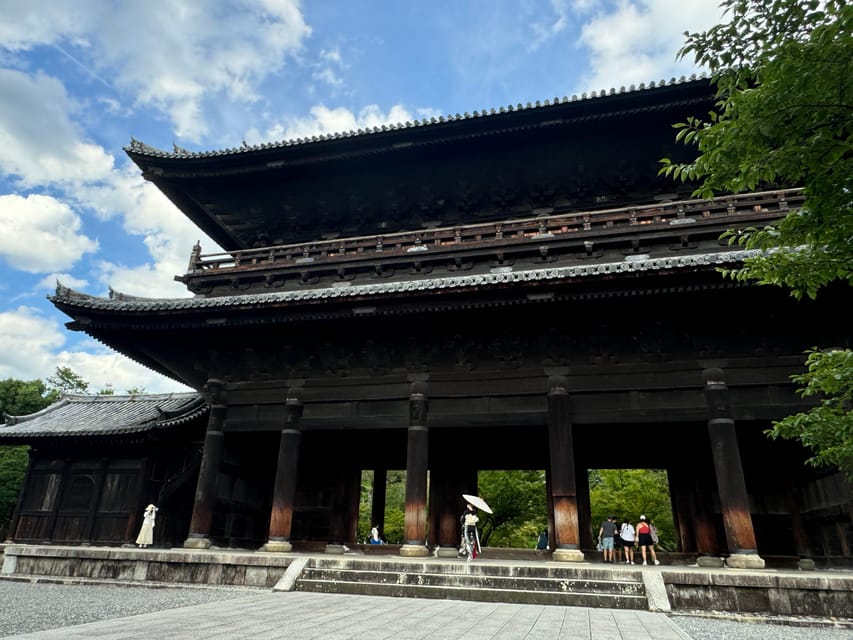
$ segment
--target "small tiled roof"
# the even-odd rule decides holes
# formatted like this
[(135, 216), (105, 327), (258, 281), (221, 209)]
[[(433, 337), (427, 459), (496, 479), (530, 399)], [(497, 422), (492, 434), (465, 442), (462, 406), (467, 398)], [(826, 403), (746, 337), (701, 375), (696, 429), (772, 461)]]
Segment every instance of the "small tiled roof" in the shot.
[(0, 445), (5, 440), (23, 441), (34, 438), (128, 434), (173, 427), (190, 421), (207, 412), (208, 408), (202, 396), (194, 391), (184, 393), (117, 395), (90, 395), (66, 394), (57, 402), (36, 413), (23, 416), (4, 416), (6, 422), (0, 425)]
[(736, 264), (759, 253), (754, 250), (721, 250), (706, 253), (658, 258), (643, 256), (633, 256), (623, 261), (576, 266), (554, 267), (496, 273), (487, 273), (340, 287), (333, 286), (295, 291), (231, 295), (207, 298), (199, 297), (163, 299), (128, 296), (111, 291), (108, 299), (78, 292), (59, 284), (54, 295), (48, 297), (52, 302), (80, 308), (135, 312), (146, 311), (190, 310), (248, 306), (276, 303), (291, 303), (391, 295), (417, 291), (431, 291), (489, 287), (524, 282), (543, 282), (612, 275), (622, 273), (650, 272), (672, 269), (689, 269), (699, 267), (717, 267)]

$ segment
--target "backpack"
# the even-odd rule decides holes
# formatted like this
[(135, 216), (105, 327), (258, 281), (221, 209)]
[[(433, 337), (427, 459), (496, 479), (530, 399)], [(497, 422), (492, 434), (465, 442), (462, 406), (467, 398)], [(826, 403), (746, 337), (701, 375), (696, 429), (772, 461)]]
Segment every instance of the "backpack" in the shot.
[(653, 543), (656, 544), (659, 542), (659, 538), (658, 534), (654, 525), (649, 525), (650, 529), (650, 537)]

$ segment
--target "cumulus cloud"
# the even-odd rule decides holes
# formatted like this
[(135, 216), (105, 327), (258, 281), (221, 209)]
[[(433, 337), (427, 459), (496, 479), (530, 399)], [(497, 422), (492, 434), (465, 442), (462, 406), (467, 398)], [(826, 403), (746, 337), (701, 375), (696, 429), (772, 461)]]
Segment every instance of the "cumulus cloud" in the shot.
[(245, 0), (237, 4), (224, 0), (194, 3), (177, 0), (160, 0), (154, 10), (144, 3), (58, 2), (47, 0), (31, 0), (26, 3), (5, 3), (3, 24), (0, 28), (0, 45), (11, 51), (21, 51), (40, 46), (54, 46), (94, 77), (131, 97), (137, 106), (155, 107), (168, 114), (177, 136), (198, 142), (207, 132), (203, 106), (217, 97), (240, 101), (253, 101), (259, 98), (254, 89), (264, 78), (280, 70), (288, 58), (297, 55), (310, 30), (304, 20), (297, 0)]
[(96, 252), (99, 244), (81, 232), (81, 220), (68, 205), (52, 197), (39, 195), (23, 197), (16, 195), (2, 195), (0, 199), (0, 228), (4, 229), (0, 237), (0, 257), (12, 267), (31, 273), (44, 273), (70, 267), (86, 253)]
[(71, 348), (66, 345), (68, 332), (57, 320), (45, 318), (39, 311), (31, 307), (22, 306), (15, 309), (0, 313), (0, 379), (45, 380), (54, 374), (57, 367), (69, 367), (90, 384), (90, 390), (94, 392), (112, 386), (116, 392), (122, 392), (130, 388), (141, 387), (152, 393), (186, 391), (187, 387), (160, 375), (123, 356), (113, 353), (91, 342), (92, 350)]
[(589, 71), (583, 75), (582, 83), (585, 90), (607, 90), (614, 87), (652, 81), (665, 80), (694, 72), (692, 60), (676, 61), (674, 56), (684, 43), (683, 31), (702, 31), (718, 23), (721, 15), (718, 0), (695, 0), (691, 2), (680, 0), (641, 0), (633, 2), (621, 0), (617, 4), (601, 3), (581, 29), (580, 45), (588, 49), (590, 57)]
[[(344, 107), (330, 108), (324, 105), (316, 105), (310, 109), (310, 116), (302, 118), (290, 118), (271, 127), (262, 134), (256, 130), (249, 131), (246, 138), (254, 144), (268, 140), (283, 140), (301, 138), (378, 127), (384, 125), (402, 123), (413, 119), (412, 114), (402, 105), (393, 105), (386, 114), (378, 105), (368, 105), (356, 113)], [(423, 118), (435, 114), (431, 111), (419, 110), (418, 115)]]
[(0, 100), (0, 172), (16, 179), (18, 186), (22, 188), (60, 186), (82, 181), (98, 181), (108, 176), (113, 167), (113, 158), (99, 146), (83, 141), (71, 118), (78, 107), (67, 94), (63, 85), (56, 79), (40, 74), (32, 76), (14, 70), (0, 69), (0, 95), (15, 96), (15, 100)]

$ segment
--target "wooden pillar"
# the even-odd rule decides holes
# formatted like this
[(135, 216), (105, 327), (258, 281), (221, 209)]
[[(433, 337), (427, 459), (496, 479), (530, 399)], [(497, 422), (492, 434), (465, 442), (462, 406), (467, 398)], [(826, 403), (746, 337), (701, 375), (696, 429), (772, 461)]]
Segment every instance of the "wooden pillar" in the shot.
[(346, 476), (346, 494), (348, 499), (346, 507), (345, 532), (345, 543), (358, 543), (358, 531), (359, 511), (361, 488), (361, 469), (357, 467), (347, 469)]
[(470, 472), (457, 466), (444, 466), (430, 470), (430, 484), (431, 494), (433, 498), (429, 506), (435, 532), (434, 540), (438, 547), (435, 555), (441, 557), (457, 557), (461, 534), (459, 519), (461, 512), (462, 499), (461, 495), (472, 491), (469, 476)]
[(381, 469), (374, 469), (371, 505), (371, 525), (376, 525), (379, 529), (380, 535), (384, 535), (384, 524), (385, 508), (387, 485), (387, 470), (383, 468)]
[(689, 477), (683, 467), (679, 466), (669, 469), (668, 474), (670, 481), (670, 487), (673, 512), (675, 533), (677, 546), (676, 550), (685, 553), (691, 553), (696, 552), (695, 534), (693, 512), (693, 495), (691, 490)]
[(589, 479), (588, 470), (584, 469), (576, 469), (576, 487), (579, 535), (579, 545), (581, 549), (595, 550), (595, 546), (594, 539), (597, 540), (597, 536), (598, 526), (593, 530), (594, 525), (591, 520), (591, 508), (589, 490)]
[(428, 556), (428, 549), (425, 544), (426, 538), (427, 483), (428, 468), (427, 389), (426, 383), (418, 381), (412, 384), (409, 402), (410, 412), (407, 443), (406, 496), (404, 523), (404, 543), (399, 553), (403, 556)]
[(273, 492), (273, 500), (269, 527), (268, 542), (263, 546), (263, 550), (273, 552), (288, 552), (292, 550), (291, 537), (301, 434), (299, 427), (303, 409), (298, 389), (291, 388), (288, 392), (286, 404), (285, 424), (280, 436), (280, 443)]
[(217, 479), (218, 478), (224, 440), (224, 420), (227, 412), (222, 381), (212, 379), (207, 382), (204, 390), (210, 405), (210, 413), (203, 447), (201, 463), (190, 525), (189, 536), (184, 543), (184, 547), (205, 549), (211, 546), (210, 534), (213, 517)]
[(738, 568), (763, 568), (765, 563), (758, 554), (734, 423), (731, 413), (728, 390), (722, 370), (714, 368), (704, 370), (705, 393), (709, 416), (708, 426), (726, 539), (730, 555), (725, 561), (728, 566)]
[(555, 545), (552, 559), (560, 561), (583, 561), (584, 555), (580, 549), (578, 512), (573, 445), (570, 398), (568, 392), (568, 380), (563, 376), (551, 376), (548, 381), (549, 390), (547, 394), (548, 408), (547, 414), (548, 424), (551, 479), (551, 492), (553, 507)]

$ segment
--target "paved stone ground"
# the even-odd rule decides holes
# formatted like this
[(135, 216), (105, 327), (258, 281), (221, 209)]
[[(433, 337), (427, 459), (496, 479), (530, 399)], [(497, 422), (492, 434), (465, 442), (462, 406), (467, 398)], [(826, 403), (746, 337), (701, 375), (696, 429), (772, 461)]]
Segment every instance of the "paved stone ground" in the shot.
[[(160, 589), (133, 587), (42, 584), (0, 581), (0, 632), (18, 640), (222, 640), (310, 640), (560, 640), (853, 640), (853, 629), (812, 626), (781, 626), (760, 620), (726, 620), (671, 616), (661, 613), (593, 608), (523, 605), (352, 595), (234, 590)], [(25, 634), (3, 625), (11, 614), (22, 619), (43, 617), (44, 626), (28, 627)], [(150, 612), (137, 615), (121, 614), (125, 600)], [(98, 617), (102, 621), (79, 625), (88, 616)], [(46, 608), (61, 616), (51, 619)]]

